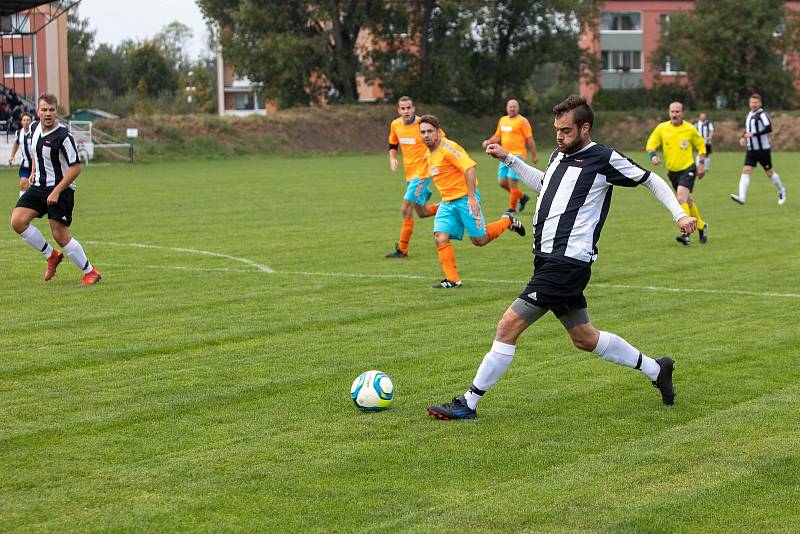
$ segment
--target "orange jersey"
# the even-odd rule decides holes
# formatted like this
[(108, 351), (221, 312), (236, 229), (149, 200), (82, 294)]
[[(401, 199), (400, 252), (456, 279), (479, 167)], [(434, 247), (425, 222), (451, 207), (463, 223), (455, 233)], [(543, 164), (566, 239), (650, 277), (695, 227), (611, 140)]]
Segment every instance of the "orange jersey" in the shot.
[(465, 175), (466, 170), (477, 165), (477, 164), (460, 145), (442, 136), (439, 146), (430, 152), (428, 158), (428, 166), (431, 177), (440, 193), (443, 200), (453, 200), (468, 195), (468, 190)]
[(500, 137), (500, 143), (505, 149), (514, 154), (523, 158), (527, 158), (527, 153), (526, 140), (533, 137), (532, 129), (529, 122), (522, 114), (512, 118), (506, 115), (499, 120), (495, 133), (495, 135)]
[(420, 118), (415, 116), (414, 121), (409, 125), (405, 125), (401, 116), (391, 122), (389, 136), (389, 143), (395, 145), (399, 145), (407, 182), (415, 178), (424, 178), (429, 176), (427, 165), (427, 148), (421, 138), (419, 131), (419, 126)]

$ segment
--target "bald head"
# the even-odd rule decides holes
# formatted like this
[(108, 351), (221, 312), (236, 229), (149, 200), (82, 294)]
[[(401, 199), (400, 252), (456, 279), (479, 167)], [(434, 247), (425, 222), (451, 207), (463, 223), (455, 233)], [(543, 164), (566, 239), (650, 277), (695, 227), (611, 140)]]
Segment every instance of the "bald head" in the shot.
[(520, 107), (518, 101), (514, 99), (511, 99), (507, 101), (506, 109), (508, 116), (512, 118), (518, 115)]
[(684, 118), (683, 115), (683, 103), (676, 101), (669, 104), (669, 115), (671, 123), (675, 126), (680, 126), (682, 123)]

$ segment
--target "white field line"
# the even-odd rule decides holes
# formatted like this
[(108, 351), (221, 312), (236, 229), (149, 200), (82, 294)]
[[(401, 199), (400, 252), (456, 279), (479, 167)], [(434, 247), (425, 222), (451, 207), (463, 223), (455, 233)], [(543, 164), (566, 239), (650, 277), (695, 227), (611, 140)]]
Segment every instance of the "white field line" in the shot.
[(256, 268), (259, 272), (270, 273), (275, 272), (270, 267), (256, 262), (252, 260), (220, 253), (202, 250), (177, 247), (171, 247), (145, 244), (135, 243), (124, 243), (97, 241), (85, 241), (85, 243), (90, 244), (121, 247), (134, 248), (156, 249), (195, 254), (217, 257), (228, 259), (246, 264)]
[[(84, 241), (88, 244), (133, 248), (156, 249), (218, 257), (235, 261), (254, 267), (258, 273), (285, 275), (366, 279), (409, 280), (430, 280), (432, 276), (392, 274), (300, 271), (276, 271), (269, 267), (254, 260), (204, 250), (143, 244), (96, 241)], [(603, 283), (590, 283), (590, 287), (598, 288), (673, 293), (717, 294), (758, 297), (800, 299), (800, 293), (759, 292), (755, 291), (699, 288), (689, 288)], [(201, 268), (189, 266), (169, 265), (147, 265), (109, 264), (104, 265), (120, 267), (208, 272), (220, 272), (253, 274), (254, 270), (249, 269), (211, 268)], [(517, 280), (466, 278), (465, 281), (487, 284), (515, 285), (522, 288), (527, 280)], [(0, 261), (10, 261), (3, 257)]]

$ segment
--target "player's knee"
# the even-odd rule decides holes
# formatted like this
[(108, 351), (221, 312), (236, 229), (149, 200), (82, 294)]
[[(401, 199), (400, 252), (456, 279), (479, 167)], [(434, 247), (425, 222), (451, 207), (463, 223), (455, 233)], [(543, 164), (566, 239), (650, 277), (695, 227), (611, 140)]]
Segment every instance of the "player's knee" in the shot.
[(483, 246), (487, 244), (490, 240), (487, 236), (482, 236), (480, 237), (471, 237), (470, 239), (472, 243), (476, 246)]
[(20, 234), (26, 230), (29, 225), (29, 221), (27, 221), (22, 217), (16, 214), (17, 213), (12, 213), (11, 221), (11, 225), (15, 232)]
[(433, 238), (434, 236), (435, 245), (440, 246), (447, 244), (449, 241), (449, 234), (441, 232), (435, 232)]
[(592, 340), (586, 337), (572, 337), (573, 345), (577, 348), (581, 350), (590, 352), (593, 351), (597, 344), (595, 340)]

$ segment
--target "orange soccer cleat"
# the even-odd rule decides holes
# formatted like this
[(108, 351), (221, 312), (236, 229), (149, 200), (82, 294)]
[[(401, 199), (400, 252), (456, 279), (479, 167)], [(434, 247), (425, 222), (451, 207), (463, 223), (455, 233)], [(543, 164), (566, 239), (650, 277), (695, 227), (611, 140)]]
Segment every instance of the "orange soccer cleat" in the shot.
[(99, 272), (93, 267), (89, 273), (84, 274), (81, 281), (81, 286), (87, 286), (95, 284), (99, 282), (102, 278)]
[(53, 252), (47, 260), (47, 268), (44, 277), (44, 281), (48, 281), (55, 276), (57, 267), (63, 259), (63, 254), (57, 250), (53, 250)]

